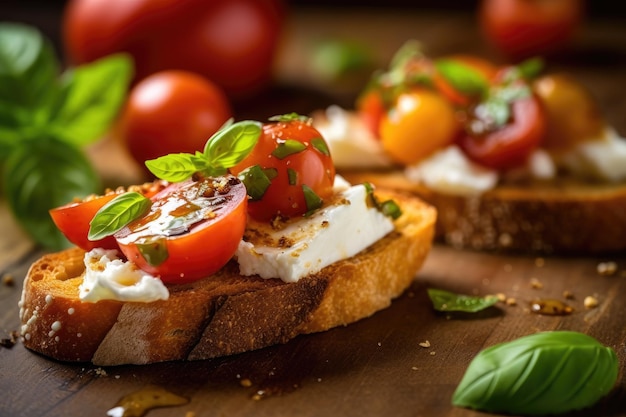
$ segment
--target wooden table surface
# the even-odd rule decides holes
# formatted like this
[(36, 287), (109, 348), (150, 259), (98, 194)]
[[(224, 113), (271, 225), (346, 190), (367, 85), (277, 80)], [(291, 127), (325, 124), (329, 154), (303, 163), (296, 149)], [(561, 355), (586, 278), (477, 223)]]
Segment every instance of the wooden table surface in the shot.
[[(570, 258), (501, 255), (461, 251), (436, 245), (410, 289), (385, 310), (352, 325), (298, 338), (286, 344), (226, 358), (197, 362), (99, 368), (88, 364), (62, 364), (28, 351), (18, 342), (13, 348), (0, 348), (0, 416), (105, 416), (121, 397), (148, 386), (157, 386), (189, 399), (186, 405), (152, 410), (148, 416), (373, 416), (476, 417), (488, 414), (452, 407), (450, 398), (472, 358), (485, 347), (543, 330), (573, 330), (588, 333), (615, 350), (620, 361), (620, 373), (615, 390), (592, 409), (571, 415), (617, 417), (626, 415), (626, 255)], [(303, 44), (316, 37), (331, 35), (361, 40), (371, 45), (383, 64), (406, 38), (420, 39), (432, 55), (460, 52), (492, 53), (481, 41), (473, 16), (409, 12), (348, 12), (307, 9), (292, 11), (278, 65), (281, 84), (270, 98), (274, 112), (267, 112), (268, 107), (248, 107), (240, 112), (264, 116), (292, 111), (306, 112), (335, 101), (348, 106), (355, 90), (350, 86), (327, 85), (307, 77)], [(609, 122), (626, 135), (626, 33), (622, 19), (589, 22), (576, 50), (549, 65), (572, 73), (595, 92)], [(0, 276), (13, 276), (14, 286), (0, 284), (0, 339), (19, 329), (18, 306), (22, 281), (30, 263), (43, 253), (15, 226), (4, 203), (0, 202)], [(515, 305), (500, 303), (494, 308), (472, 315), (447, 315), (434, 312), (426, 293), (427, 288), (439, 288), (466, 294), (503, 294), (516, 301)], [(94, 161), (106, 178), (111, 158), (116, 158), (116, 166), (127, 166), (112, 179), (132, 180), (137, 171), (112, 143), (105, 141), (90, 151)], [(528, 304), (537, 298), (563, 300), (566, 290), (575, 297), (567, 301), (575, 310), (568, 316), (544, 316), (531, 313)], [(610, 261), (618, 263), (616, 273), (608, 277), (597, 272), (599, 264)], [(597, 308), (586, 309), (582, 301), (590, 295), (599, 301)]]

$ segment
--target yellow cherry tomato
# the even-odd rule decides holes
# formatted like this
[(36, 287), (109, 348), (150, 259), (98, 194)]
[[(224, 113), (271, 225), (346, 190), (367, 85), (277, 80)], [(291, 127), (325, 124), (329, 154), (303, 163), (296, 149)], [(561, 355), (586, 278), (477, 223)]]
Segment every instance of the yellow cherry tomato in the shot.
[(437, 92), (424, 89), (417, 89), (400, 94), (396, 99), (393, 107), (382, 118), (380, 125), (380, 138), (383, 147), (390, 157), (400, 164), (409, 165), (416, 163), (453, 142), (458, 126), (452, 105)]
[(541, 146), (554, 153), (568, 150), (577, 143), (600, 138), (604, 130), (605, 122), (595, 100), (587, 89), (577, 82), (565, 75), (553, 74), (538, 78), (533, 84), (533, 88), (543, 103), (547, 116), (547, 133)]

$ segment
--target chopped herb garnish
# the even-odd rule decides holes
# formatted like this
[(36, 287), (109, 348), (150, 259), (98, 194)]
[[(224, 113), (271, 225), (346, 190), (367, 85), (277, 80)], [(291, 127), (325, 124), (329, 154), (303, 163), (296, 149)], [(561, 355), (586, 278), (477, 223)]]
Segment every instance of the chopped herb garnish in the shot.
[(319, 137), (320, 138), (315, 138), (311, 140), (311, 143), (314, 149), (315, 149), (324, 155), (329, 156), (330, 156), (330, 152), (328, 146), (326, 142), (323, 138)]
[(302, 188), (305, 200), (307, 211), (307, 215), (314, 211), (320, 208), (323, 204), (323, 200), (307, 185), (303, 184)]
[(284, 122), (298, 121), (307, 122), (311, 120), (310, 117), (305, 116), (294, 112), (290, 113), (281, 115), (276, 115), (269, 118), (269, 121)]
[(148, 264), (155, 267), (160, 265), (168, 259), (169, 255), (166, 242), (167, 239), (163, 237), (157, 237), (159, 238), (140, 243), (136, 243), (137, 249)]
[(271, 180), (277, 176), (277, 170), (272, 168), (264, 169), (257, 164), (246, 169), (239, 174), (238, 177), (244, 184), (251, 201), (258, 201), (262, 199), (271, 183)]
[(289, 185), (293, 185), (292, 186), (297, 184), (298, 176), (298, 172), (290, 168), (287, 169), (288, 179)]
[(292, 139), (286, 139), (285, 141), (278, 144), (278, 145), (271, 154), (273, 156), (281, 160), (289, 156), (303, 151), (306, 149), (306, 145), (299, 141)]

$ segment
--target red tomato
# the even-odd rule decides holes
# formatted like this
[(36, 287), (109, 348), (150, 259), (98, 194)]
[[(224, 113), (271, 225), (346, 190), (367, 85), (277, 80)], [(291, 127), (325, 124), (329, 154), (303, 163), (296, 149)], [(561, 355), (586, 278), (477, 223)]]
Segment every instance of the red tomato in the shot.
[(181, 71), (164, 71), (145, 78), (132, 89), (121, 118), (119, 133), (134, 159), (143, 166), (145, 161), (172, 153), (194, 153), (203, 149), (206, 142), (232, 115), (230, 105), (224, 93), (213, 83), (194, 73)]
[(130, 224), (115, 234), (119, 247), (126, 257), (144, 271), (159, 277), (165, 283), (185, 283), (209, 276), (224, 266), (234, 254), (245, 230), (247, 198), (245, 186), (234, 176), (214, 178), (204, 178), (172, 184), (152, 198), (154, 202), (149, 213)]
[[(535, 95), (531, 95), (515, 100), (510, 104), (511, 117), (504, 126), (493, 128), (488, 128), (483, 132), (471, 132), (462, 136), (459, 143), (461, 147), (469, 157), (480, 164), (494, 169), (503, 170), (514, 167), (524, 162), (529, 155), (541, 142), (546, 132), (546, 118), (542, 105)], [(479, 125), (484, 121), (474, 115), (467, 123), (468, 127), (475, 126), (477, 121)]]
[[(310, 121), (293, 120), (264, 124), (262, 134), (252, 153), (230, 171), (236, 175), (253, 173), (249, 168), (258, 168), (263, 170), (269, 181), (260, 193), (249, 200), (248, 211), (255, 220), (268, 221), (279, 215), (290, 217), (301, 216), (315, 208), (320, 201), (332, 195), (335, 175), (335, 168), (322, 135), (312, 126)], [(260, 181), (256, 178), (253, 185), (259, 185)]]
[(555, 52), (569, 43), (572, 39), (584, 16), (584, 0), (483, 0), (479, 8), (479, 14), (482, 28), (488, 40), (507, 56), (515, 60), (538, 55), (543, 55)]
[(137, 81), (160, 70), (178, 69), (196, 72), (217, 83), (230, 95), (239, 97), (251, 95), (270, 81), (273, 61), (280, 36), (284, 15), (282, 0), (132, 0), (69, 0), (63, 18), (63, 39), (66, 53), (72, 63), (77, 64), (88, 62), (116, 52), (126, 52), (132, 55), (135, 61)]
[[(100, 240), (92, 241), (88, 239), (88, 234), (91, 222), (98, 210), (115, 197), (121, 193), (128, 190), (120, 189), (101, 196), (91, 196), (81, 201), (68, 204), (60, 207), (54, 208), (49, 211), (53, 221), (57, 227), (69, 241), (84, 250), (88, 251), (95, 248), (116, 249), (118, 248), (117, 242), (113, 236), (106, 237)], [(130, 190), (139, 192), (148, 197), (154, 195), (164, 187), (164, 182), (160, 181), (151, 182), (135, 187), (129, 187)]]
[(381, 121), (386, 112), (386, 109), (380, 93), (373, 88), (362, 93), (358, 98), (356, 102), (356, 111), (360, 118), (368, 129), (373, 133), (374, 137), (379, 138), (380, 134), (379, 130)]

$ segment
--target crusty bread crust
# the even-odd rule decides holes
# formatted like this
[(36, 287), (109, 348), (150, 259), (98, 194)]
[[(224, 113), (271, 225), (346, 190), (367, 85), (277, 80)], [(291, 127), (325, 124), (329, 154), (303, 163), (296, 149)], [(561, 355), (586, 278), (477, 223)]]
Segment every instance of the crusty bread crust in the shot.
[(413, 193), (433, 205), (438, 211), (436, 236), (440, 240), (454, 247), (478, 250), (570, 255), (622, 252), (626, 249), (626, 184), (609, 184), (587, 183), (565, 179), (557, 181), (502, 185), (480, 195), (468, 197), (437, 193), (411, 181), (399, 170), (384, 171), (362, 171), (340, 172), (347, 180), (355, 183), (370, 182), (376, 186)]
[(78, 297), (78, 288), (82, 279), (84, 251), (76, 248), (43, 256), (32, 265), (25, 280), (20, 308), (23, 343), (29, 349), (62, 361), (90, 361), (97, 365), (141, 364), (177, 360), (198, 360), (234, 354), (285, 342), (301, 334), (319, 332), (365, 318), (386, 307), (407, 288), (414, 279), (432, 245), (436, 213), (431, 206), (418, 199), (398, 193), (385, 193), (380, 197), (396, 199), (404, 213), (396, 222), (395, 231), (354, 257), (336, 263), (295, 283), (285, 283), (279, 280), (239, 276), (237, 264), (232, 262), (216, 274), (190, 284), (170, 286), (169, 300), (149, 303), (106, 301), (83, 303)]

